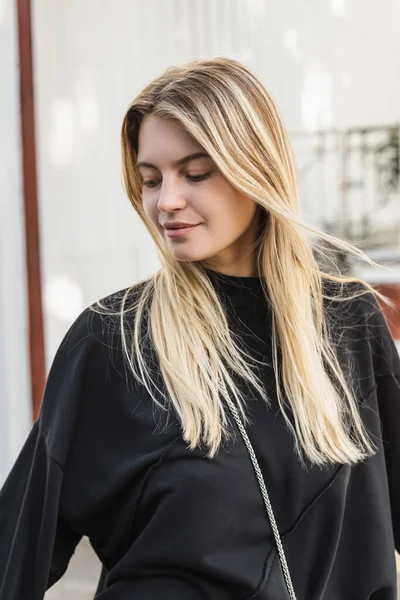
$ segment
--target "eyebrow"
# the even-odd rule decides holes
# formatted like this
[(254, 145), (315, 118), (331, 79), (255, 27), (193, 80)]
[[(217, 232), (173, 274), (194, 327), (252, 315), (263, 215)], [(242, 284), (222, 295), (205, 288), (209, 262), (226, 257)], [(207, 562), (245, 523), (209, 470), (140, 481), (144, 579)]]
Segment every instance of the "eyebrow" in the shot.
[[(172, 166), (177, 167), (182, 166), (187, 163), (194, 160), (202, 158), (211, 158), (208, 154), (204, 152), (197, 152), (186, 156), (182, 158), (172, 162)], [(136, 164), (134, 168), (144, 167), (158, 169), (158, 167), (148, 162), (141, 161)]]

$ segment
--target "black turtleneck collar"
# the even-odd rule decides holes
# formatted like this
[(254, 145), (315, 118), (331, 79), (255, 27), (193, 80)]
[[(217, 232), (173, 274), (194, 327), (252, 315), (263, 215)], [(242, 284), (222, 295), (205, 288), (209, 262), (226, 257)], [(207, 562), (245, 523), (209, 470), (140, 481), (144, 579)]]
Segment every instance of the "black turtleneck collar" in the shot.
[(231, 304), (238, 308), (254, 307), (255, 304), (265, 302), (265, 295), (263, 290), (261, 277), (257, 276), (250, 276), (250, 277), (230, 275), (225, 274), (206, 268), (204, 270), (219, 295), (225, 297), (230, 300)]

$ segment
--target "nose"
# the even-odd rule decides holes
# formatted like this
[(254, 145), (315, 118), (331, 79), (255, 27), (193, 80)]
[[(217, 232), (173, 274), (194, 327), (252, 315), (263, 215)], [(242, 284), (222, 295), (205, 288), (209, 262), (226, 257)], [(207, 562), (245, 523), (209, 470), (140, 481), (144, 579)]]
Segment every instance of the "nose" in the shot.
[(164, 180), (161, 186), (157, 205), (159, 210), (165, 212), (169, 212), (177, 210), (182, 208), (186, 205), (186, 201), (179, 186), (176, 182), (167, 182)]

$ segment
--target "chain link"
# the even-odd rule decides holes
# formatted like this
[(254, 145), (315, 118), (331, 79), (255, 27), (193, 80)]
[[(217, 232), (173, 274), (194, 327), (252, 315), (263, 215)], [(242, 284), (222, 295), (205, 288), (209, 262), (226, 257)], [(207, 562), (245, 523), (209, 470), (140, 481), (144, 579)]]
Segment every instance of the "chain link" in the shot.
[(240, 417), (237, 409), (231, 399), (228, 399), (228, 406), (235, 420), (249, 454), (259, 485), (264, 502), (275, 541), (286, 585), (288, 590), (289, 596), (291, 600), (296, 600), (296, 597), (285, 555), (279, 532), (272, 507), (264, 479), (254, 450)]

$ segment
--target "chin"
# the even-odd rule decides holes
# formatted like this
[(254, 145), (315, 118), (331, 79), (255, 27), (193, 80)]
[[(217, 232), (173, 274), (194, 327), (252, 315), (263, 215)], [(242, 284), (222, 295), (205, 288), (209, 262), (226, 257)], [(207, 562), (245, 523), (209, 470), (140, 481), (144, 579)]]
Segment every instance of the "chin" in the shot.
[(181, 262), (198, 262), (207, 260), (215, 254), (198, 250), (187, 248), (186, 249), (182, 248), (177, 248), (175, 249), (171, 249), (171, 252), (175, 259)]

